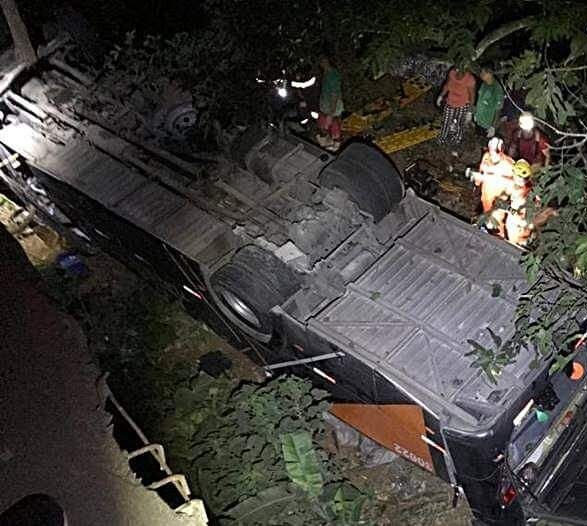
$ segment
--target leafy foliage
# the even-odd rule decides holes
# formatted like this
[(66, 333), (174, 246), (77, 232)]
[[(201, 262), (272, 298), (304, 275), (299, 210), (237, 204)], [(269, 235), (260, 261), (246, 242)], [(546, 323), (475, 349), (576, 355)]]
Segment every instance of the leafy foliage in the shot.
[(214, 379), (202, 373), (177, 388), (173, 410), (166, 423), (167, 443), (174, 445), (170, 452), (186, 466), (191, 479), (214, 514), (222, 518), (222, 524), (303, 524), (318, 518), (334, 523), (347, 524), (344, 517), (359, 516), (363, 500), (358, 493), (349, 503), (338, 494), (338, 501), (334, 500), (336, 492), (344, 488), (345, 495), (354, 490), (341, 479), (335, 463), (317, 444), (324, 431), (322, 414), (328, 406), (324, 392), (312, 388), (310, 383), (296, 378), (282, 377), (263, 385), (244, 384), (237, 387), (225, 378)]
[(475, 357), (472, 365), (481, 368), (492, 383), (497, 383), (497, 377), (505, 366), (515, 361), (516, 349), (511, 341), (504, 341), (489, 328), (488, 331), (493, 343), (493, 348), (488, 348), (473, 340), (470, 339), (466, 341), (472, 346), (472, 350), (466, 355)]
[(166, 301), (160, 293), (136, 282), (132, 275), (125, 277), (114, 274), (111, 287), (117, 292), (83, 291), (89, 283), (71, 282), (66, 292), (56, 275), (49, 283), (59, 294), (62, 306), (78, 314), (88, 333), (90, 346), (97, 354), (102, 369), (110, 371), (109, 384), (123, 405), (132, 409), (133, 417), (152, 440), (165, 444), (169, 464), (178, 472), (185, 473), (195, 494), (203, 498), (209, 511), (223, 524), (267, 525), (337, 524), (342, 526), (359, 524), (366, 496), (345, 481), (336, 458), (330, 456), (321, 445), (325, 432), (323, 414), (329, 407), (325, 392), (314, 388), (310, 382), (294, 377), (281, 377), (262, 383), (242, 383), (228, 376), (213, 377), (199, 371), (195, 360), (184, 361), (183, 354), (200, 348), (209, 349), (218, 345), (218, 339), (187, 316), (179, 304)]
[(257, 524), (267, 522), (267, 518), (278, 516), (283, 513), (284, 509), (289, 509), (292, 504), (299, 498), (299, 494), (285, 486), (274, 486), (262, 491), (256, 495), (248, 498), (239, 503), (228, 511), (226, 515), (229, 520), (233, 520), (238, 524)]
[(317, 460), (313, 449), (311, 436), (306, 430), (294, 433), (288, 433), (281, 436), (281, 441), (283, 456), (286, 466), (286, 470), (292, 482), (301, 488), (310, 495), (316, 497), (322, 493), (324, 484), (319, 464)]

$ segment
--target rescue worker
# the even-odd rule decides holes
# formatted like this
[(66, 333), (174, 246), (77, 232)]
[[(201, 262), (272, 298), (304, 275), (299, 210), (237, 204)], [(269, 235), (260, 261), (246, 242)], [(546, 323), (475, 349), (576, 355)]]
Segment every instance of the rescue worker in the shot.
[(550, 163), (550, 146), (544, 133), (539, 130), (535, 125), (534, 119), (531, 114), (527, 112), (522, 112), (518, 120), (518, 127), (512, 134), (511, 142), (508, 148), (509, 155), (515, 160), (524, 159), (530, 164), (534, 172), (543, 167), (548, 167)]
[(292, 81), (291, 85), (295, 93), (298, 106), (298, 112), (301, 122), (305, 125), (305, 121), (309, 122), (313, 113), (318, 119), (319, 117), (315, 112), (319, 107), (319, 87), (311, 67), (307, 65), (296, 74), (296, 81)]
[(344, 106), (342, 97), (341, 78), (340, 72), (336, 69), (328, 57), (323, 57), (320, 62), (320, 66), (322, 70), (322, 76), (319, 106), (320, 112), (318, 122), (318, 126), (322, 133), (316, 138), (320, 144), (330, 150), (335, 151), (339, 148), (341, 137), (341, 116), (344, 110)]
[(526, 245), (532, 233), (533, 227), (527, 220), (527, 210), (526, 212), (527, 199), (531, 189), (531, 184), (530, 180), (532, 173), (532, 169), (529, 162), (524, 159), (520, 159), (513, 165), (513, 176), (511, 186), (509, 191), (510, 197), (510, 204), (505, 225), (506, 226), (507, 238), (512, 243), (522, 246)]
[[(508, 192), (510, 196), (510, 206), (506, 221), (507, 240), (520, 246), (526, 246), (533, 233), (540, 227), (545, 225), (550, 218), (557, 215), (557, 211), (551, 207), (544, 207), (536, 211), (532, 222), (528, 222), (527, 213), (527, 205), (528, 197), (532, 188), (531, 179), (533, 170), (529, 162), (522, 158), (514, 163), (513, 176), (511, 186)], [(535, 196), (535, 204), (540, 206), (540, 199)]]
[(436, 102), (437, 106), (441, 107), (446, 96), (446, 101), (443, 110), (441, 131), (438, 139), (438, 143), (445, 144), (457, 145), (462, 142), (464, 129), (466, 123), (472, 121), (472, 116), (471, 109), (475, 102), (475, 93), (476, 83), (475, 78), (466, 68), (460, 67), (455, 67), (450, 70), (446, 81), (441, 90)]
[(491, 229), (495, 229), (500, 237), (505, 237), (505, 228), (506, 210), (498, 205), (507, 199), (513, 174), (513, 160), (503, 152), (504, 146), (502, 139), (494, 136), (488, 143), (488, 150), (483, 156), (478, 173), (474, 175), (473, 180), (476, 185), (481, 187), (481, 200), (483, 213), (489, 217), (488, 225)]
[(504, 92), (502, 86), (495, 78), (492, 71), (488, 68), (483, 68), (480, 73), (480, 78), (482, 82), (478, 92), (476, 108), (474, 116), (474, 122), (485, 131), (489, 139), (495, 135), (495, 129), (504, 100)]

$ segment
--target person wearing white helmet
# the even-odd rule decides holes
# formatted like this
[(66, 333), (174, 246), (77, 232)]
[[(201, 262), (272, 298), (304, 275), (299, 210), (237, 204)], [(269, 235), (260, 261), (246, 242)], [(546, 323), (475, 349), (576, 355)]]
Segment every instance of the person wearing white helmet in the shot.
[(513, 159), (504, 153), (504, 145), (503, 140), (497, 137), (492, 137), (488, 143), (488, 150), (483, 156), (479, 169), (472, 179), (477, 186), (481, 186), (481, 201), (483, 213), (487, 215), (489, 219), (487, 226), (501, 236), (505, 237), (505, 225), (506, 213), (505, 208), (499, 206), (500, 199), (507, 199), (509, 189), (513, 175)]

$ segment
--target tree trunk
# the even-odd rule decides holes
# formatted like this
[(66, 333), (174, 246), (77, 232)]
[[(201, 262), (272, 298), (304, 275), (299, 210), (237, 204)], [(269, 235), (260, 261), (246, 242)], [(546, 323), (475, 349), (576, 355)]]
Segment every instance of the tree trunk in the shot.
[(16, 0), (0, 0), (0, 6), (3, 12), (9, 27), (13, 40), (15, 51), (16, 59), (21, 62), (27, 65), (31, 65), (37, 60), (37, 56), (29, 36), (28, 31), (20, 15), (16, 4)]

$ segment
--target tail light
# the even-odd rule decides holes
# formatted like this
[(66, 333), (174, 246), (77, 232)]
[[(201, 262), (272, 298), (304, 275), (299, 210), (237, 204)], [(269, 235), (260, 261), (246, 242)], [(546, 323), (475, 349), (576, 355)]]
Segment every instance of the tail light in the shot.
[(515, 500), (517, 496), (517, 492), (513, 485), (507, 484), (500, 489), (500, 503), (503, 508), (507, 507)]
[(504, 469), (502, 469), (499, 486), (498, 497), (501, 507), (505, 508), (511, 505), (517, 496), (517, 492), (512, 480), (508, 472)]

